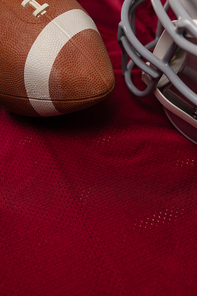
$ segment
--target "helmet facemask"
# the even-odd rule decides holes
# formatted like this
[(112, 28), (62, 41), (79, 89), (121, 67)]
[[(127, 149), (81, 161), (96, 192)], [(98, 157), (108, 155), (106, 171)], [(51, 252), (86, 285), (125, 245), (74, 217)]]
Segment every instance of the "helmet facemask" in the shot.
[[(159, 19), (156, 34), (155, 40), (144, 46), (139, 41), (135, 35), (134, 28), (135, 8), (144, 0), (131, 1), (125, 0), (122, 8), (121, 19), (119, 26), (118, 39), (123, 51), (123, 71), (126, 83), (130, 90), (137, 96), (146, 96), (153, 92), (164, 107), (166, 113), (171, 121), (179, 131), (196, 144), (197, 142), (196, 130), (197, 126), (197, 96), (195, 91), (197, 84), (196, 78), (197, 58), (197, 21), (193, 18), (197, 15), (196, 2), (187, 0), (168, 0), (163, 7), (160, 0), (152, 0), (153, 7)], [(142, 91), (136, 88), (133, 83), (131, 74), (133, 69), (136, 65), (143, 71), (142, 78), (148, 87)], [(178, 20), (172, 22), (167, 13), (170, 7)], [(191, 134), (191, 129), (193, 132), (193, 137)], [(129, 56), (129, 62), (126, 61)], [(149, 51), (153, 48), (153, 52)], [(127, 15), (127, 20), (124, 19)], [(184, 128), (184, 121), (186, 123)]]

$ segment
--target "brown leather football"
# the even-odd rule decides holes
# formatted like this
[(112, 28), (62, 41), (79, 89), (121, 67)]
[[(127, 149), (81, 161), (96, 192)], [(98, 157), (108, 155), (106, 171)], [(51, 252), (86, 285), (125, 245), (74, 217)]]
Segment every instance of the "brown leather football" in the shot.
[(83, 8), (74, 0), (46, 0), (47, 3), (41, 0), (37, 1), (33, 0), (0, 0), (0, 106), (12, 112), (23, 115), (30, 116), (53, 116), (76, 111), (91, 106), (107, 97), (112, 91), (114, 87), (114, 76), (112, 66), (108, 54), (101, 37), (93, 21)]

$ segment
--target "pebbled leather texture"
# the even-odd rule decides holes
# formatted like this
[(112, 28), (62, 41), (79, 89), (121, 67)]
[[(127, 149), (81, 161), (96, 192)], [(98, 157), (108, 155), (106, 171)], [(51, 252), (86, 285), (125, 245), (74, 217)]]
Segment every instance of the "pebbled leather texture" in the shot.
[(46, 13), (37, 18), (33, 17), (34, 8), (29, 5), (25, 8), (21, 6), (21, 0), (14, 1), (12, 0), (8, 2), (0, 0), (0, 105), (10, 111), (19, 114), (31, 116), (51, 116), (63, 114), (76, 111), (90, 106), (106, 98), (112, 92), (114, 85), (114, 75), (110, 60), (107, 51), (100, 35), (93, 21), (80, 5), (75, 0), (61, 1), (47, 1), (50, 7)]

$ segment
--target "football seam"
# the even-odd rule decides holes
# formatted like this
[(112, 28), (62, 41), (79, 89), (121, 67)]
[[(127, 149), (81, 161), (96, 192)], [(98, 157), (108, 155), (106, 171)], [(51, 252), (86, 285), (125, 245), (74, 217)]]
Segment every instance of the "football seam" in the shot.
[(27, 100), (27, 101), (31, 100), (43, 102), (61, 103), (78, 103), (83, 102), (90, 101), (101, 98), (112, 92), (113, 89), (115, 84), (113, 84), (111, 88), (107, 91), (99, 95), (90, 97), (88, 98), (82, 99), (60, 100), (56, 100), (42, 99), (32, 98), (17, 96), (10, 95), (8, 94), (0, 93), (0, 96), (13, 98), (14, 99), (19, 98), (17, 99), (23, 100)]

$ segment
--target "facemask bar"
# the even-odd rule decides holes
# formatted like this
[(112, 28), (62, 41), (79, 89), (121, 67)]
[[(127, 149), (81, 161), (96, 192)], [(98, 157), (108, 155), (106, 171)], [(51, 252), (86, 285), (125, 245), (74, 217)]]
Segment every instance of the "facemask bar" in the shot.
[[(121, 19), (124, 20), (120, 22), (118, 29), (118, 41), (121, 47), (122, 51), (122, 70), (125, 77), (125, 80), (128, 87), (135, 95), (142, 97), (147, 95), (151, 93), (155, 88), (162, 75), (161, 71), (153, 69), (141, 60), (141, 56), (137, 50), (130, 44), (129, 39), (135, 40), (138, 44), (138, 46), (145, 55), (147, 54), (150, 59), (152, 54), (149, 50), (153, 48), (156, 44), (160, 36), (162, 29), (161, 22), (158, 23), (157, 31), (155, 39), (144, 47), (137, 39), (135, 35), (135, 8), (145, 0), (138, 0), (136, 1), (129, 1), (124, 1), (121, 13)], [(131, 79), (131, 73), (135, 64), (143, 71), (149, 75), (153, 78), (150, 82), (146, 89), (142, 91), (136, 88)], [(127, 65), (127, 57), (129, 56), (131, 59)], [(130, 36), (128, 40), (127, 36), (126, 31)], [(128, 22), (130, 17), (130, 23)]]
[[(129, 89), (136, 95), (141, 97), (149, 94), (153, 92), (162, 74), (165, 74), (166, 76), (177, 89), (182, 92), (184, 96), (196, 106), (197, 104), (197, 96), (177, 75), (170, 67), (168, 63), (171, 59), (178, 48), (176, 42), (172, 42), (172, 43), (162, 60), (158, 58), (149, 51), (149, 49), (155, 46), (160, 36), (162, 29), (162, 24), (168, 32), (168, 30), (170, 31), (174, 39), (178, 39), (179, 43), (184, 43), (184, 45), (192, 44), (192, 52), (195, 48), (195, 54), (197, 54), (197, 50), (196, 46), (184, 38), (184, 28), (179, 26), (175, 27), (166, 12), (170, 6), (168, 0), (163, 8), (160, 0), (152, 0), (153, 6), (158, 16), (159, 21), (155, 40), (145, 46), (141, 44), (135, 35), (134, 28), (135, 7), (144, 1), (140, 0), (133, 1), (129, 0), (125, 0), (121, 12), (121, 20), (118, 31), (118, 41), (123, 51), (122, 58), (122, 68), (126, 83)], [(135, 64), (152, 78), (146, 89), (142, 91), (136, 88), (132, 82), (131, 73)], [(149, 66), (141, 60), (142, 57), (149, 61), (155, 68)], [(127, 59), (128, 55), (131, 59), (127, 65)], [(131, 20), (129, 23), (129, 17)]]
[[(183, 7), (178, 0), (169, 0), (170, 7), (172, 8), (177, 17), (177, 23), (176, 25), (177, 31), (174, 29), (174, 26), (170, 20), (163, 7), (160, 0), (151, 0), (154, 9), (156, 14), (157, 14), (158, 18), (162, 25), (172, 38), (178, 46), (184, 50), (189, 52), (194, 55), (197, 55), (196, 45), (187, 40), (184, 35), (180, 33), (185, 33), (184, 31), (191, 34), (194, 38), (197, 38), (197, 26)], [(179, 35), (177, 32), (178, 31)]]

